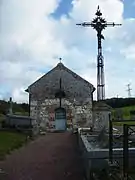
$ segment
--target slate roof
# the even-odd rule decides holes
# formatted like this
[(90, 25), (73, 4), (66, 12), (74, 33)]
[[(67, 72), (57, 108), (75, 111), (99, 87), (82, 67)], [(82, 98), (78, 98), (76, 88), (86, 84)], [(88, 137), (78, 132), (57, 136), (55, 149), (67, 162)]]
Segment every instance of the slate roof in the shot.
[(28, 89), (30, 88), (38, 82), (43, 78), (44, 78), (49, 74), (55, 70), (62, 70), (66, 71), (70, 74), (72, 74), (72, 76), (78, 80), (80, 80), (87, 84), (87, 85), (93, 89), (93, 93), (95, 90), (95, 88), (91, 83), (84, 79), (80, 76), (65, 66), (64, 65), (64, 64), (60, 62), (61, 63), (58, 63), (56, 67), (55, 67), (51, 70), (36, 81), (29, 86), (28, 87), (25, 91), (28, 92), (30, 91)]

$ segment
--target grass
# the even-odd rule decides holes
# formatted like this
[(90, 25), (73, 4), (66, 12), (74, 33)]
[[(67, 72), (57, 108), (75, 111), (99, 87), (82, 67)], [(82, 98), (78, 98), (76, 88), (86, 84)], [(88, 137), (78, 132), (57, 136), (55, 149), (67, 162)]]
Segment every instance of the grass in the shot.
[(8, 155), (11, 151), (20, 147), (24, 144), (26, 139), (26, 135), (20, 133), (10, 132), (0, 131), (0, 160), (4, 159), (7, 153)]
[[(115, 115), (116, 111), (120, 111), (123, 115), (123, 120), (130, 120), (131, 119), (130, 115), (130, 111), (135, 111), (135, 106), (128, 106), (126, 107), (113, 109), (112, 112), (112, 117), (115, 121)], [(123, 126), (123, 124), (131, 125), (135, 125), (135, 122), (129, 122), (131, 121), (127, 122), (113, 122), (113, 125), (116, 126)]]
[(116, 111), (121, 111), (123, 115), (123, 119), (126, 120), (130, 120), (130, 111), (135, 111), (135, 106), (126, 106), (128, 107), (118, 108), (112, 110), (112, 115), (115, 120), (115, 115), (114, 115)]
[(134, 122), (128, 121), (130, 122), (113, 122), (113, 125), (116, 126), (123, 126), (123, 124), (131, 125), (135, 125), (135, 122)]

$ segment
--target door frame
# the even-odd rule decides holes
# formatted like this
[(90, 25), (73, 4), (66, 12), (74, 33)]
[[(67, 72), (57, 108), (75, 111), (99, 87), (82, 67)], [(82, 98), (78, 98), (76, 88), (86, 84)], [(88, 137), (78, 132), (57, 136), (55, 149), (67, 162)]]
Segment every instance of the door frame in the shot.
[[(65, 119), (65, 131), (67, 128), (67, 124), (66, 113), (66, 109), (62, 107), (59, 107), (55, 109), (55, 123), (56, 121), (56, 115), (57, 111), (61, 111), (59, 110), (63, 111), (63, 112)], [(55, 127), (56, 129), (56, 126)]]

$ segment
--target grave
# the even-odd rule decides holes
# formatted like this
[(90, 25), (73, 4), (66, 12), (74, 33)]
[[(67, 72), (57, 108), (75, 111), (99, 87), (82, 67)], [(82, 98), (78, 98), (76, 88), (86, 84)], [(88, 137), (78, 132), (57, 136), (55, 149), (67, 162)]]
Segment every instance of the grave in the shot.
[(10, 97), (9, 104), (10, 102), (9, 107), (8, 114), (5, 114), (5, 116), (2, 126), (3, 131), (5, 129), (18, 131), (18, 130), (22, 132), (27, 133), (29, 132), (30, 134), (35, 135), (39, 134), (39, 127), (36, 119), (33, 118), (29, 116), (17, 115), (13, 114), (12, 107), (12, 97)]
[[(81, 127), (78, 132), (79, 145), (82, 153), (82, 157), (84, 161), (84, 167), (86, 178), (86, 179), (90, 179), (91, 173), (98, 173), (99, 171), (100, 170), (105, 171), (103, 170), (107, 170), (110, 168), (109, 157), (109, 134), (105, 132), (105, 131), (103, 128), (101, 132), (97, 132), (89, 133), (91, 132), (86, 129), (86, 131), (85, 133), (85, 129), (81, 130)], [(123, 144), (120, 142), (123, 140), (119, 139), (118, 141), (118, 136), (116, 135), (115, 134), (113, 138), (117, 141), (114, 143), (113, 154), (113, 160), (115, 160), (121, 167), (123, 163)], [(131, 145), (129, 148), (129, 168), (135, 167), (135, 148), (133, 143), (133, 148)]]

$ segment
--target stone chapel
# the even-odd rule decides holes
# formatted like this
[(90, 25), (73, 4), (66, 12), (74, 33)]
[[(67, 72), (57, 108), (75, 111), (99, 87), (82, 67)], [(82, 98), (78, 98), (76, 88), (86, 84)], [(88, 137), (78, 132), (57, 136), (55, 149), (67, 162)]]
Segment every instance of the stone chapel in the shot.
[(72, 127), (90, 127), (92, 124), (93, 92), (95, 91), (95, 87), (90, 83), (72, 71), (66, 67), (61, 62), (46, 74), (39, 79), (28, 87), (26, 91), (29, 93), (29, 98), (30, 116), (35, 119), (40, 127), (46, 130), (65, 130)]

